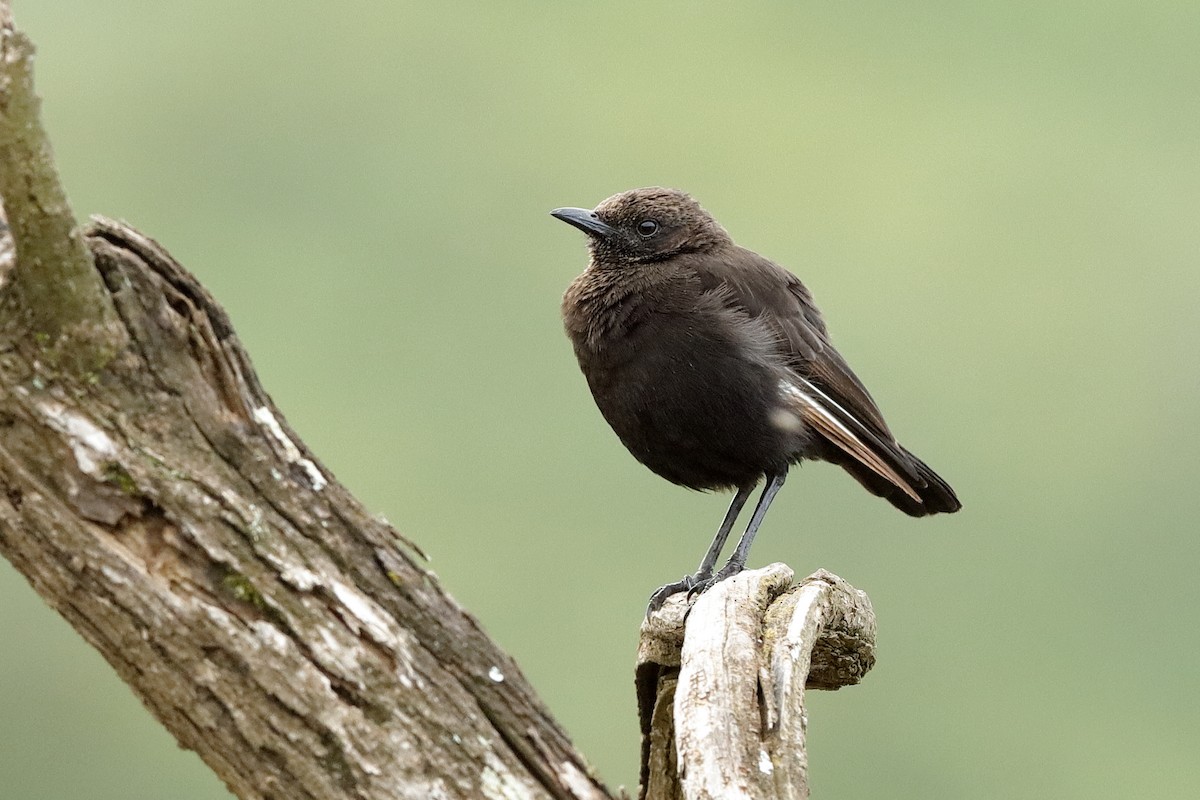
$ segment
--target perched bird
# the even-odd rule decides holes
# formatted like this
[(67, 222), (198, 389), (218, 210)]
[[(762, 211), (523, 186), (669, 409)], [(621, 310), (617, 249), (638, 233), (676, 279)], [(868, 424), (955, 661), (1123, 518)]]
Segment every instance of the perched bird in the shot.
[[(699, 593), (744, 568), (752, 541), (790, 466), (811, 458), (840, 465), (870, 491), (913, 517), (958, 510), (961, 506), (949, 484), (896, 441), (869, 393), (831, 343), (822, 317), (802, 281), (770, 260), (735, 244), (723, 227), (683, 191), (654, 187), (627, 191), (606, 199), (593, 210), (560, 207), (550, 214), (586, 232), (591, 261), (565, 292), (562, 309), (565, 328), (598, 408), (635, 459), (666, 480), (697, 490), (735, 490), (732, 503), (696, 573), (653, 593), (648, 614), (676, 592)], [(766, 483), (748, 526), (723, 569), (712, 571), (738, 515), (759, 481)]]

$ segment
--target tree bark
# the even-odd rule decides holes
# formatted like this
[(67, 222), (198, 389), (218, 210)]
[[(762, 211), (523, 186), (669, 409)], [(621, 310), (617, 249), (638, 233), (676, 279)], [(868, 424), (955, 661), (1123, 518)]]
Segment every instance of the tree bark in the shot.
[[(598, 781), (512, 661), (424, 567), (419, 549), (362, 506), (300, 441), (262, 386), (225, 313), (204, 288), (157, 243), (123, 223), (99, 217), (80, 232), (58, 180), (32, 88), (30, 42), (13, 27), (8, 0), (0, 0), (0, 192), (12, 230), (0, 232), (0, 553), (97, 649), (182, 745), (196, 751), (239, 798), (597, 800), (616, 797)], [(777, 774), (803, 774), (803, 662), (820, 625), (812, 610), (843, 589), (838, 578), (819, 574), (795, 592), (780, 594), (792, 573), (779, 566), (727, 582), (697, 601), (685, 638), (681, 599), (664, 609), (678, 616), (658, 638), (659, 660), (639, 658), (639, 695), (645, 735), (642, 797), (722, 797), (695, 776), (711, 771), (709, 748), (720, 742), (725, 712), (747, 738), (759, 729), (747, 709), (757, 690), (748, 680), (764, 670), (764, 749)], [(760, 745), (743, 736), (726, 748), (739, 777), (761, 766)], [(869, 665), (870, 639), (862, 623), (850, 634), (861, 652), (842, 670), (859, 676)], [(728, 712), (701, 701), (713, 693), (730, 692)], [(823, 659), (840, 658), (844, 649), (825, 648)], [(682, 656), (669, 654), (672, 636), (682, 645)], [(833, 588), (806, 594), (813, 581)], [(780, 750), (799, 747), (799, 762)], [(739, 658), (710, 661), (714, 651)]]

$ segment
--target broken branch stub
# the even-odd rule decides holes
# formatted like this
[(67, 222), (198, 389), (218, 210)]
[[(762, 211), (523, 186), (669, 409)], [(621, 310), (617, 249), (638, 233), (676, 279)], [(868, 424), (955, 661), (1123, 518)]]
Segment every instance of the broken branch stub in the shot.
[(640, 796), (641, 800), (801, 800), (809, 796), (805, 739), (807, 719), (804, 707), (804, 688), (835, 689), (858, 682), (874, 663), (875, 620), (867, 595), (822, 569), (792, 587), (793, 570), (779, 563), (726, 580), (701, 596), (690, 609), (680, 594), (644, 623), (638, 657), (637, 684), (643, 739)]
[(9, 287), (14, 302), (0, 303), (0, 313), (17, 316), (41, 341), (47, 357), (53, 357), (59, 368), (83, 375), (100, 371), (127, 342), (73, 215), (55, 168), (49, 139), (39, 122), (40, 101), (33, 89), (33, 45), (27, 36), (15, 27), (8, 2), (0, 3), (0, 197), (22, 269), (0, 276), (0, 288)]

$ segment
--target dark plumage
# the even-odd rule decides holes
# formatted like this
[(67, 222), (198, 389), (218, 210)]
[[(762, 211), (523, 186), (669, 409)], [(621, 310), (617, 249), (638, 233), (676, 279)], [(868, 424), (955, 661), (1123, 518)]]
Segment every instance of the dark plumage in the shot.
[[(661, 477), (696, 490), (736, 489), (734, 501), (697, 573), (654, 593), (651, 611), (676, 590), (701, 591), (742, 569), (755, 532), (791, 465), (807, 459), (827, 460), (844, 468), (866, 488), (911, 516), (957, 511), (961, 506), (949, 484), (895, 440), (869, 393), (830, 342), (823, 319), (801, 281), (775, 263), (735, 244), (724, 229), (686, 193), (670, 189), (646, 187), (611, 196), (592, 211), (564, 207), (551, 213), (587, 233), (591, 262), (565, 293), (562, 310), (566, 330), (600, 411), (634, 457)], [(751, 522), (726, 566), (714, 577), (711, 571), (737, 515), (755, 485), (765, 477), (767, 484)]]

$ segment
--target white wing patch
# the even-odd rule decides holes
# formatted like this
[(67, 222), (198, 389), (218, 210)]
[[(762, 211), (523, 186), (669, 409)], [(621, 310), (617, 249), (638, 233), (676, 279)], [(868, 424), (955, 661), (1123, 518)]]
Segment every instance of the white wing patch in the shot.
[(853, 418), (849, 413), (825, 393), (803, 378), (797, 378), (800, 384), (789, 380), (780, 380), (779, 387), (784, 396), (795, 403), (802, 419), (814, 427), (835, 445), (899, 488), (917, 502), (921, 502), (921, 498), (917, 495), (908, 482), (878, 456), (868, 445), (828, 409), (832, 407), (848, 417)]

